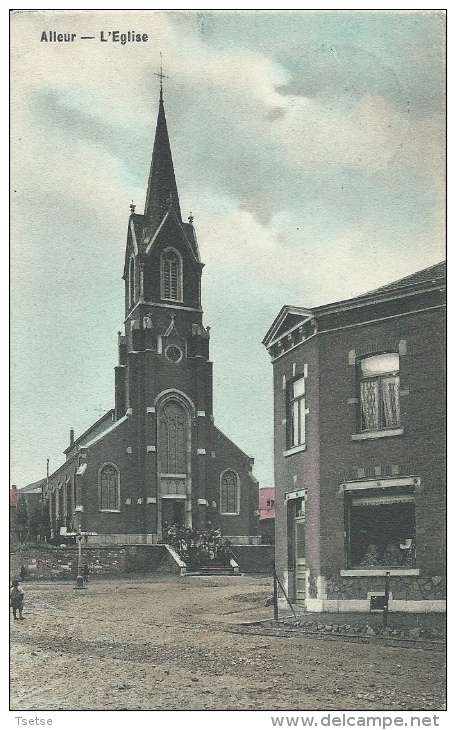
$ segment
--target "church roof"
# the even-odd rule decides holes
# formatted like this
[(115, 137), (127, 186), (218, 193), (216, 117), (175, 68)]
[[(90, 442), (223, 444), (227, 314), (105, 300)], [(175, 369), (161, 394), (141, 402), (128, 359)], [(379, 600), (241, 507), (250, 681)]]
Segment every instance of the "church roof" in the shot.
[[(195, 230), (191, 222), (185, 223), (180, 220), (173, 209), (167, 210), (159, 221), (152, 237), (144, 237), (147, 230), (147, 220), (145, 215), (138, 214), (135, 212), (130, 215), (127, 235), (127, 239), (131, 244), (135, 254), (146, 255), (149, 251), (163, 226), (165, 225), (167, 220), (171, 219), (179, 229), (182, 236), (196, 261), (200, 263), (200, 258), (198, 245)], [(129, 248), (127, 245), (125, 260), (123, 277), (125, 278), (127, 274), (128, 260), (128, 252)]]
[(179, 220), (182, 221), (176, 182), (164, 107), (162, 91), (160, 91), (159, 109), (147, 191), (144, 215), (146, 226), (150, 232), (154, 232), (162, 220), (166, 211), (172, 206)]
[(98, 434), (104, 431), (107, 423), (111, 423), (114, 422), (115, 413), (115, 409), (110, 409), (95, 422), (83, 433), (72, 442), (64, 451), (65, 455), (71, 451), (76, 449), (77, 446), (81, 444), (84, 440), (94, 438)]

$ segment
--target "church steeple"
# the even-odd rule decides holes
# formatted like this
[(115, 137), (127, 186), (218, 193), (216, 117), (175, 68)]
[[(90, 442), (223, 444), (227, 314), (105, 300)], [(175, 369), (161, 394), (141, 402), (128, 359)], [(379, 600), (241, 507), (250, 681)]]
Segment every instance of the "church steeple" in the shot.
[(172, 207), (179, 220), (182, 221), (176, 182), (164, 108), (162, 86), (161, 84), (158, 116), (151, 164), (144, 212), (145, 222), (145, 229), (150, 233), (154, 233), (168, 210)]

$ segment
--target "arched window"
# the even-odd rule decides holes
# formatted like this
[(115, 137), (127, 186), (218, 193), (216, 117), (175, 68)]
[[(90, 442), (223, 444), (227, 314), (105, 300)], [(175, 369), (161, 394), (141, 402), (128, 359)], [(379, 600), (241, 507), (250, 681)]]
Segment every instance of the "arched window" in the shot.
[(132, 255), (130, 259), (129, 272), (129, 307), (131, 308), (135, 301), (135, 263), (134, 258)]
[(221, 474), (221, 480), (220, 509), (221, 513), (230, 514), (239, 514), (239, 479), (237, 473), (232, 470), (227, 470)]
[(162, 298), (177, 301), (182, 301), (182, 263), (180, 255), (173, 249), (167, 249), (162, 253), (161, 270), (161, 290)]
[(177, 399), (167, 400), (160, 410), (158, 424), (158, 439), (160, 462), (160, 469), (163, 474), (187, 474), (187, 468), (188, 414), (186, 408)]
[(120, 476), (119, 471), (115, 465), (111, 464), (106, 464), (100, 469), (99, 476), (99, 509), (103, 511), (119, 511), (120, 507)]

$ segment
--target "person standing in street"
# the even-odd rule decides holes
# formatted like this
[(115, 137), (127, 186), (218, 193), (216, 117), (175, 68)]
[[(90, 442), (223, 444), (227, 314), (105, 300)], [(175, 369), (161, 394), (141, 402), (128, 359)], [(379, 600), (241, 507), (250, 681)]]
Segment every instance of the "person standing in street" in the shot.
[(19, 620), (23, 620), (23, 614), (22, 616), (25, 595), (23, 589), (19, 585), (19, 580), (13, 580), (11, 584), (10, 593), (10, 603), (13, 613), (13, 617), (15, 621), (17, 618), (17, 612), (19, 612)]

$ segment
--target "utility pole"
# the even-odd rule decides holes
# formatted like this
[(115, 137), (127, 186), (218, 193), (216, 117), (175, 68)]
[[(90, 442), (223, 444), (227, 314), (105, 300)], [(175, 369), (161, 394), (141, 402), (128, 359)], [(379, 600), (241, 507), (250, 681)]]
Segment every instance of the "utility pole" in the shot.
[(51, 459), (47, 458), (46, 475), (46, 492), (49, 503), (48, 509), (49, 511), (49, 520), (50, 538), (52, 539), (53, 535), (52, 522), (52, 497), (49, 491), (49, 468), (50, 460)]

